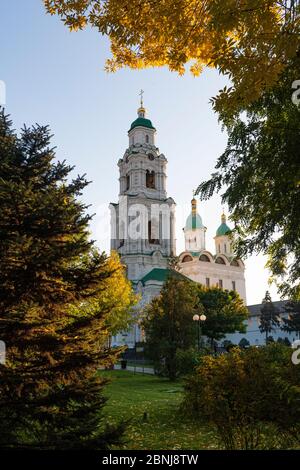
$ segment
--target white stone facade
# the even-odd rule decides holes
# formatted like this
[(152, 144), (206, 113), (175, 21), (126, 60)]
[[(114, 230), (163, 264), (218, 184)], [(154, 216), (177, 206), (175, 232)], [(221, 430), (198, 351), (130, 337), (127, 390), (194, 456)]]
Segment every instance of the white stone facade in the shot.
[[(207, 287), (217, 286), (224, 289), (237, 291), (246, 305), (246, 292), (244, 272), (244, 263), (240, 260), (235, 260), (233, 261), (239, 265), (235, 266), (232, 265), (232, 260), (224, 255), (213, 255), (209, 252), (204, 250), (199, 253), (182, 252), (180, 256), (180, 272), (194, 281), (199, 283)], [(206, 256), (207, 261), (202, 261), (201, 257), (203, 260)], [(219, 260), (222, 260), (223, 264), (219, 264)]]
[[(126, 265), (128, 279), (132, 281), (135, 291), (141, 295), (141, 300), (136, 309), (136, 316), (154, 297), (158, 295), (167, 276), (170, 257), (176, 256), (175, 221), (175, 201), (167, 196), (166, 183), (167, 175), (166, 171), (167, 160), (155, 144), (156, 130), (149, 119), (145, 119), (145, 110), (142, 104), (138, 111), (138, 117), (132, 124), (128, 133), (129, 145), (122, 158), (118, 160), (119, 174), (119, 202), (110, 204), (111, 214), (111, 249), (119, 252), (122, 262)], [(188, 217), (184, 231), (186, 249), (179, 257), (180, 273), (193, 280), (206, 286), (217, 285), (223, 289), (236, 290), (246, 303), (246, 294), (243, 261), (235, 259), (231, 249), (231, 242), (228, 234), (229, 228), (226, 224), (226, 217), (222, 214), (222, 223), (215, 236), (216, 255), (209, 253), (206, 249), (206, 230), (197, 211), (197, 202), (193, 197), (191, 213)], [(142, 333), (137, 325), (129, 332), (125, 332), (112, 339), (112, 345), (126, 344), (131, 348), (137, 342), (142, 340)]]
[[(122, 262), (126, 265), (128, 279), (132, 281), (135, 290), (142, 295), (142, 299), (136, 309), (138, 313), (154, 296), (158, 295), (164, 280), (156, 279), (151, 283), (151, 279), (144, 283), (142, 279), (152, 271), (168, 269), (168, 259), (176, 253), (175, 238), (175, 203), (173, 199), (167, 196), (166, 185), (166, 172), (167, 160), (155, 145), (155, 135), (156, 131), (150, 120), (145, 118), (145, 110), (142, 105), (138, 111), (138, 118), (132, 124), (128, 133), (129, 145), (123, 157), (118, 161), (120, 190), (118, 204), (110, 204), (111, 214), (111, 250), (116, 250), (120, 254)], [(135, 341), (141, 341), (141, 333), (138, 327), (131, 332), (122, 334), (113, 339), (113, 344), (121, 344), (125, 342), (129, 347), (133, 347)]]

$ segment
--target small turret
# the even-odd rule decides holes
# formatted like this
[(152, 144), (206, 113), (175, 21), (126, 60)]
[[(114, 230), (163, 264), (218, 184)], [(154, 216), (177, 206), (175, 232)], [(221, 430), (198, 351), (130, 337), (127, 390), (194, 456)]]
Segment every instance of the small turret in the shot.
[(197, 213), (197, 201), (194, 196), (191, 202), (191, 212), (186, 221), (184, 229), (185, 241), (185, 251), (199, 252), (205, 249), (205, 237), (206, 227), (204, 227), (201, 216)]
[(230, 236), (231, 230), (229, 226), (227, 225), (226, 220), (226, 216), (224, 212), (224, 210), (221, 216), (221, 224), (218, 228), (216, 232), (216, 236), (214, 238), (215, 240), (216, 254), (223, 254), (228, 256), (232, 256), (231, 241)]

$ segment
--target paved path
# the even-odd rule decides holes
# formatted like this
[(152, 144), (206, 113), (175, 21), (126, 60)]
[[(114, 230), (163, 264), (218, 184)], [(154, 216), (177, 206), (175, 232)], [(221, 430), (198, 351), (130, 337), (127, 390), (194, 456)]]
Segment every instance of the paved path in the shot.
[[(130, 372), (142, 373), (147, 374), (154, 375), (154, 369), (149, 367), (133, 366), (127, 366), (125, 370), (132, 371)], [(118, 364), (114, 366), (114, 369), (118, 370), (122, 370), (120, 364), (119, 366)]]

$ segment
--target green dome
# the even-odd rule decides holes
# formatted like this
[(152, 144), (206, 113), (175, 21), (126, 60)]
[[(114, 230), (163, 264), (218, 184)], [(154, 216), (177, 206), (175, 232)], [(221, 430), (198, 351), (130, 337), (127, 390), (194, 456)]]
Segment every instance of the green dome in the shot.
[(228, 234), (232, 231), (231, 230), (226, 223), (226, 217), (223, 211), (223, 213), (221, 216), (221, 224), (218, 228), (216, 232), (216, 236), (223, 236)]
[(155, 129), (153, 125), (152, 124), (151, 120), (142, 117), (138, 117), (135, 121), (132, 122), (130, 129), (131, 130), (136, 127), (140, 126), (152, 129)]
[(203, 224), (202, 219), (199, 214), (194, 215), (191, 213), (188, 217), (186, 221), (185, 230), (191, 230), (195, 229), (204, 228)]
[(227, 234), (232, 231), (231, 230), (226, 223), (222, 223), (217, 230), (216, 235), (217, 236), (222, 236)]

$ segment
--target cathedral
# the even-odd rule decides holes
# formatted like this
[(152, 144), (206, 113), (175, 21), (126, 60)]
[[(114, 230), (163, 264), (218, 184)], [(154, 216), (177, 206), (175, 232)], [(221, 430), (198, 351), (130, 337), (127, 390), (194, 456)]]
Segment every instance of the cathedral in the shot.
[[(142, 100), (137, 113), (137, 117), (132, 123), (128, 132), (129, 144), (123, 156), (118, 162), (119, 172), (119, 202), (110, 204), (111, 220), (111, 249), (118, 252), (126, 268), (128, 278), (132, 283), (135, 291), (140, 294), (141, 299), (136, 309), (137, 315), (152, 298), (159, 294), (160, 290), (170, 271), (169, 260), (176, 256), (175, 221), (175, 200), (167, 195), (166, 183), (167, 175), (167, 160), (156, 145), (156, 129), (146, 115)], [(236, 290), (246, 304), (246, 293), (243, 261), (234, 257), (231, 246), (230, 230), (224, 212), (221, 217), (221, 223), (215, 233), (215, 254), (206, 250), (206, 228), (198, 212), (196, 200), (193, 196), (191, 203), (191, 211), (187, 218), (183, 231), (185, 239), (185, 251), (179, 255), (177, 276), (187, 278), (207, 286), (218, 286), (223, 289)], [(113, 345), (126, 345), (130, 348), (143, 339), (137, 323), (132, 331), (118, 335), (111, 340)]]

